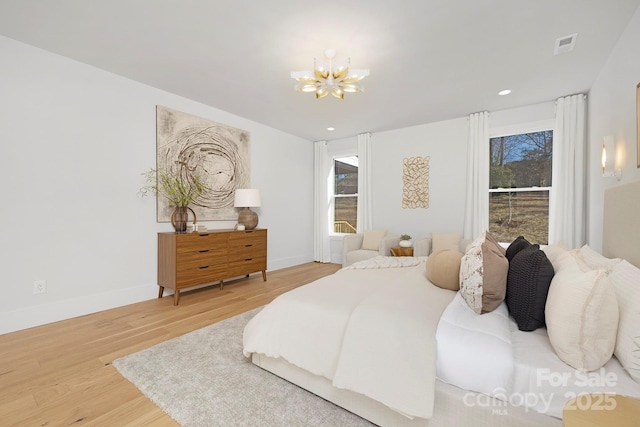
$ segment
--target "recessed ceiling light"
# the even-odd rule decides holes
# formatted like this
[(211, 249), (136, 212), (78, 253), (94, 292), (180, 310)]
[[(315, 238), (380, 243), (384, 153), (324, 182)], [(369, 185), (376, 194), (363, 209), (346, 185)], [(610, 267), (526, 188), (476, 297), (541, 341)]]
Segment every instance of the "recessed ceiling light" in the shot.
[(498, 95), (502, 96), (507, 95), (511, 93), (511, 90), (507, 89), (503, 90), (499, 92), (498, 91)]
[(327, 130), (329, 131), (333, 131), (336, 129), (333, 127), (327, 127)]

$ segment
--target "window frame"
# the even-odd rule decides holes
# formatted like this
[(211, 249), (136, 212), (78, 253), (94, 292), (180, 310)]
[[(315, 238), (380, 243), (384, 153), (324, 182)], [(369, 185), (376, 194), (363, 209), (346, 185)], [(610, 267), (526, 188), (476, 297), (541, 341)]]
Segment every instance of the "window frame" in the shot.
[[(335, 167), (336, 160), (352, 157), (358, 158), (358, 152), (347, 151), (346, 152), (334, 153), (331, 156), (331, 170), (329, 178), (330, 184), (328, 187), (329, 205), (328, 213), (329, 217), (328, 231), (330, 236), (342, 236), (356, 234), (357, 230), (353, 233), (343, 233), (335, 232), (335, 201), (337, 198), (354, 197), (356, 198), (356, 216), (357, 214), (357, 207), (359, 203), (359, 195), (357, 191), (353, 194), (335, 194)], [(358, 163), (358, 178), (359, 180), (360, 170)]]
[[(494, 128), (489, 128), (489, 140), (495, 138), (539, 132), (549, 131), (553, 132), (555, 141), (555, 121), (552, 119), (539, 121)], [(524, 192), (543, 191), (548, 191), (550, 195), (553, 187), (553, 178), (552, 185), (543, 187), (536, 186), (530, 187), (500, 188), (488, 188), (487, 197), (490, 198), (492, 193)], [(490, 202), (488, 205), (487, 218), (490, 218)], [(491, 152), (487, 160), (489, 164), (489, 169), (491, 166)], [(549, 203), (549, 217), (551, 212), (551, 197)], [(547, 243), (549, 240), (549, 227), (547, 230)], [(487, 231), (490, 227), (490, 223), (486, 223)], [(508, 244), (512, 242), (501, 242), (499, 243)], [(553, 153), (552, 155), (552, 171), (553, 169)]]

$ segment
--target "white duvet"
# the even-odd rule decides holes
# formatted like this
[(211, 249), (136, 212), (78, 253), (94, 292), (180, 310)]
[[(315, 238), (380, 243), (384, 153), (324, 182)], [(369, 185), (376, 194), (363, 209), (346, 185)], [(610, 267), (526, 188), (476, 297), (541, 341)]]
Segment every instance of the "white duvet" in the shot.
[(247, 324), (244, 333), (244, 353), (248, 358), (253, 352), (272, 357), (280, 357), (301, 368), (331, 380), (334, 386), (366, 395), (409, 417), (431, 418), (433, 411), (436, 365), (435, 334), (440, 316), (456, 293), (438, 288), (428, 282), (425, 275), (425, 265), (423, 259), (418, 264), (390, 268), (368, 267), (344, 269), (331, 276), (326, 277), (282, 295), (268, 305)]
[[(509, 315), (504, 301), (494, 312), (478, 315), (469, 308), (460, 295), (456, 295), (442, 315), (436, 335), (438, 349), (437, 368), (438, 379), (466, 390), (478, 392), (495, 397), (516, 406), (520, 406), (558, 418), (562, 417), (563, 408), (571, 398), (587, 393), (615, 393), (640, 398), (640, 387), (624, 370), (616, 358), (612, 357), (602, 369), (592, 372), (579, 372), (562, 362), (552, 348), (545, 327), (532, 332), (519, 331), (515, 322)], [(486, 404), (486, 400), (470, 397), (465, 403), (472, 405)], [(500, 404), (491, 409), (501, 409)]]
[(474, 391), (500, 398), (511, 393), (513, 385), (514, 360), (512, 348), (509, 313), (505, 302), (501, 303), (495, 311), (480, 315), (475, 313), (458, 293), (443, 313), (436, 335), (438, 347), (437, 375), (440, 380), (467, 390)]

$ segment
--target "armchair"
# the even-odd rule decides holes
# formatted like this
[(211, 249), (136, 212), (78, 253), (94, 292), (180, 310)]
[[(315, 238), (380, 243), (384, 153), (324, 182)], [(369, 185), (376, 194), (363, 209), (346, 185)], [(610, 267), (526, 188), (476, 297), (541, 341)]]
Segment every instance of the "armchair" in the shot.
[(391, 248), (398, 245), (400, 238), (399, 236), (385, 236), (379, 239), (379, 244), (377, 250), (362, 248), (364, 240), (364, 233), (359, 233), (355, 234), (348, 234), (343, 237), (343, 259), (342, 266), (345, 267), (356, 262), (372, 258), (379, 255), (387, 256), (391, 256)]

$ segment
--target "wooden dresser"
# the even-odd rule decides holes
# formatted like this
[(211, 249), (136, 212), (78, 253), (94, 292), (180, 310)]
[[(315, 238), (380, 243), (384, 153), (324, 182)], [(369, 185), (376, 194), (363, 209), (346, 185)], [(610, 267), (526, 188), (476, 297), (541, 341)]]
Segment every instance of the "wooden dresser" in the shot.
[(180, 290), (191, 287), (219, 281), (222, 290), (223, 280), (240, 276), (247, 276), (252, 273), (262, 271), (263, 278), (266, 282), (267, 244), (267, 229), (256, 229), (242, 231), (230, 230), (212, 230), (204, 232), (182, 233), (166, 232), (158, 233), (158, 280), (159, 290), (158, 299), (163, 296), (164, 288), (174, 289), (174, 305), (178, 305), (180, 296)]

